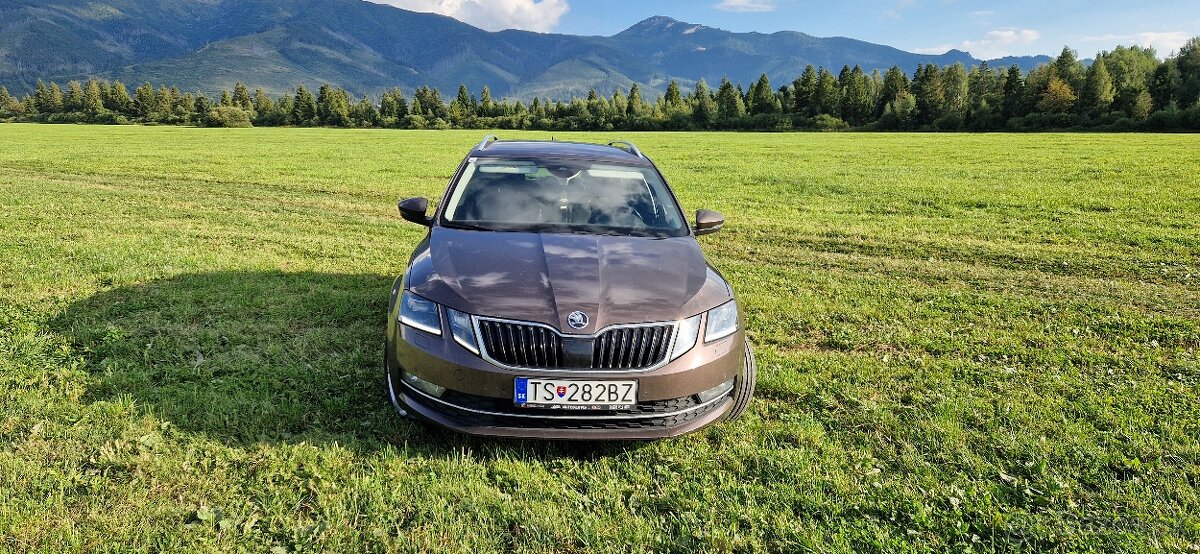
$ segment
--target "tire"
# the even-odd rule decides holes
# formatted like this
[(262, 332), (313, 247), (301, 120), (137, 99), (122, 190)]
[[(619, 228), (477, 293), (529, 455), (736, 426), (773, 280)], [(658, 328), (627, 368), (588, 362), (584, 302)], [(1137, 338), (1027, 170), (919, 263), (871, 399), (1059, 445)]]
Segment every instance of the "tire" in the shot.
[(742, 416), (749, 407), (754, 392), (756, 381), (756, 361), (748, 340), (745, 345), (745, 355), (743, 372), (739, 377), (732, 394), (733, 404), (724, 419), (727, 421), (736, 419)]

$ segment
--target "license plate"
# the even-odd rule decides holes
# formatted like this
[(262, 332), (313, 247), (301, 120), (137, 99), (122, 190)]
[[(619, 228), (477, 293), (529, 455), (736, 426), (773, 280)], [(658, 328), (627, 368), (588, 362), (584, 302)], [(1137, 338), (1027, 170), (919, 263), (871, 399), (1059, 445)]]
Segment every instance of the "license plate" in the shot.
[(635, 408), (637, 403), (638, 382), (633, 380), (575, 380), (528, 378), (519, 377), (515, 379), (514, 403), (517, 407), (586, 410), (615, 410)]

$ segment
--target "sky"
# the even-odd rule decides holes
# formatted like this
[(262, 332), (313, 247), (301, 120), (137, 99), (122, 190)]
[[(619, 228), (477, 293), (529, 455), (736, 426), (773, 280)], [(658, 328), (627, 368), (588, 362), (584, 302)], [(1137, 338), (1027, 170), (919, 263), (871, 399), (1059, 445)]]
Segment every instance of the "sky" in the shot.
[(845, 36), (921, 53), (942, 53), (952, 48), (968, 51), (978, 58), (990, 59), (1010, 55), (1056, 54), (1067, 44), (1086, 58), (1119, 45), (1154, 46), (1161, 58), (1171, 54), (1189, 38), (1200, 35), (1200, 0), (1123, 1), (1103, 0), (1019, 0), (1001, 3), (960, 0), (690, 0), (371, 0), (408, 9), (445, 14), (487, 30), (514, 29), (587, 35), (612, 35), (649, 16), (664, 15), (688, 22), (740, 32), (798, 31), (817, 36)]

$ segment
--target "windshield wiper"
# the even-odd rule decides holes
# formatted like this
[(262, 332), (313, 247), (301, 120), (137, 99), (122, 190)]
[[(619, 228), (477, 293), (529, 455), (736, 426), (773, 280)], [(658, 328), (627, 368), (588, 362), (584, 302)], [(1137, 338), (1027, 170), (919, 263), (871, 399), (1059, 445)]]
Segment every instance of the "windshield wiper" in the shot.
[(602, 236), (617, 236), (621, 237), (630, 236), (635, 236), (630, 234), (613, 231), (579, 231), (574, 234), (582, 234)]
[(486, 226), (476, 224), (452, 221), (447, 221), (447, 227), (464, 230), (489, 231), (495, 231), (496, 229)]

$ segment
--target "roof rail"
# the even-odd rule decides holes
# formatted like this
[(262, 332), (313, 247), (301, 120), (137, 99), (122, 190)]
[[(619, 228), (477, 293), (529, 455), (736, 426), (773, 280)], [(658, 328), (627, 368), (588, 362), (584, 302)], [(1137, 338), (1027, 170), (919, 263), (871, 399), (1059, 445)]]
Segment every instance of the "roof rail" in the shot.
[(645, 158), (645, 156), (636, 145), (631, 142), (625, 141), (613, 141), (607, 144), (613, 147), (622, 148), (634, 155), (641, 158)]
[(488, 135), (483, 138), (483, 140), (476, 146), (476, 150), (484, 150), (494, 142), (500, 139), (495, 135)]

